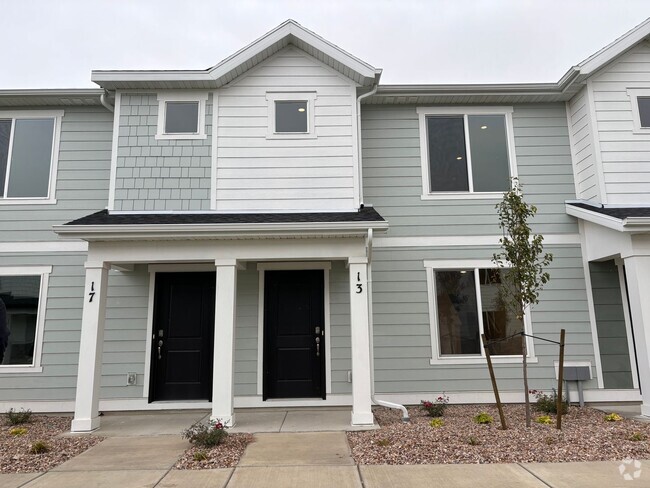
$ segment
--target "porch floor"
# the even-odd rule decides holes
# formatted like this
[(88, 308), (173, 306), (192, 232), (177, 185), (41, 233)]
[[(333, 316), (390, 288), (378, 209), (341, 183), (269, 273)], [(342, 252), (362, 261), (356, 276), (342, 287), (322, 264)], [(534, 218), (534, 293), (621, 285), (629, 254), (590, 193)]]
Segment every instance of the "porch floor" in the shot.
[[(379, 429), (377, 424), (370, 426), (351, 426), (351, 412), (349, 407), (325, 409), (320, 408), (270, 409), (248, 409), (236, 410), (236, 426), (229, 431), (233, 433), (304, 432), (334, 432)], [(105, 413), (101, 420), (101, 427), (94, 433), (108, 437), (122, 437), (178, 434), (195, 422), (206, 419), (211, 413), (207, 410), (181, 410), (183, 411), (111, 412)]]

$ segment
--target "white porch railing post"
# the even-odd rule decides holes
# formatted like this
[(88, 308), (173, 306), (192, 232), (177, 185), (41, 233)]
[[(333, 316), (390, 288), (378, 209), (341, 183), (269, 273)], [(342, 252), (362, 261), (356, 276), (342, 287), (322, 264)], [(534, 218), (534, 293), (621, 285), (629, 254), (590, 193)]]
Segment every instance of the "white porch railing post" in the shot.
[(370, 366), (369, 315), (367, 281), (367, 273), (368, 261), (366, 257), (350, 257), (349, 262), (350, 290), (351, 335), (352, 361), (352, 390), (353, 398), (352, 425), (364, 425), (373, 424), (374, 420), (371, 408), (371, 381)]
[(100, 424), (99, 411), (99, 400), (105, 315), (109, 265), (104, 262), (85, 262), (86, 271), (78, 369), (74, 419), (73, 418), (71, 432), (88, 432), (98, 428)]
[(627, 280), (627, 285), (633, 332), (635, 340), (636, 354), (639, 376), (639, 383), (642, 393), (641, 413), (645, 416), (650, 416), (650, 296), (650, 256), (632, 256), (624, 258), (625, 269)]
[(211, 419), (220, 421), (226, 426), (231, 427), (235, 425), (234, 400), (234, 332), (236, 317), (237, 267), (236, 260), (216, 260), (216, 285), (214, 347), (213, 374), (212, 410)]

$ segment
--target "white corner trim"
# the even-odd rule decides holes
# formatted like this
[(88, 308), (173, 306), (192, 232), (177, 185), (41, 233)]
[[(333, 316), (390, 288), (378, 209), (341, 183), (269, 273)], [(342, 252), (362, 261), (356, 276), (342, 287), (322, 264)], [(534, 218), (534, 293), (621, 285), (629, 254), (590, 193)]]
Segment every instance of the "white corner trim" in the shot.
[(641, 126), (640, 114), (639, 110), (638, 101), (639, 97), (650, 98), (650, 87), (646, 87), (642, 88), (627, 88), (627, 94), (630, 99), (631, 106), (633, 117), (633, 132), (636, 134), (650, 134), (650, 127), (645, 127)]
[(0, 276), (31, 276), (40, 275), (40, 283), (34, 346), (33, 361), (32, 365), (12, 365), (0, 366), (0, 375), (7, 373), (38, 373), (42, 372), (41, 362), (44, 331), (45, 318), (47, 307), (47, 298), (49, 286), (49, 276), (52, 271), (52, 266), (22, 266), (18, 267), (0, 267)]
[(85, 241), (74, 241), (58, 241), (24, 242), (20, 241), (14, 242), (0, 242), (0, 253), (28, 253), (37, 252), (41, 253), (54, 252), (87, 252), (88, 248), (88, 243)]
[[(317, 91), (266, 91), (267, 111), (267, 139), (317, 139), (315, 127), (315, 102), (317, 98)], [(276, 132), (275, 127), (275, 107), (277, 101), (305, 101), (307, 104), (307, 121), (308, 127), (306, 133), (286, 133)]]
[(147, 307), (147, 316), (146, 329), (147, 333), (146, 338), (144, 362), (142, 396), (148, 401), (150, 391), (152, 358), (153, 338), (154, 334), (153, 329), (154, 303), (155, 292), (156, 272), (150, 270), (148, 291), (149, 293)]
[(121, 107), (121, 92), (116, 90), (115, 97), (113, 119), (113, 127), (111, 155), (110, 175), (109, 186), (108, 210), (112, 212), (115, 208), (115, 202), (116, 182), (117, 166), (119, 142), (120, 115)]
[[(156, 140), (175, 140), (206, 139), (207, 137), (205, 132), (206, 120), (206, 105), (208, 97), (208, 92), (184, 91), (169, 92), (165, 91), (157, 93), (157, 99), (159, 103), (158, 110)], [(166, 107), (167, 102), (194, 102), (198, 103), (198, 110), (197, 133), (165, 133)]]
[(360, 152), (361, 143), (360, 139), (359, 114), (360, 103), (356, 97), (356, 89), (352, 88), (351, 96), (352, 147), (353, 177), (354, 207), (358, 209), (363, 201), (362, 168), (360, 158)]
[(210, 210), (214, 211), (217, 210), (217, 188), (218, 166), (218, 146), (219, 142), (218, 138), (219, 110), (219, 100), (218, 93), (216, 90), (212, 92), (212, 131), (211, 135), (212, 139), (211, 150), (211, 161), (210, 184)]

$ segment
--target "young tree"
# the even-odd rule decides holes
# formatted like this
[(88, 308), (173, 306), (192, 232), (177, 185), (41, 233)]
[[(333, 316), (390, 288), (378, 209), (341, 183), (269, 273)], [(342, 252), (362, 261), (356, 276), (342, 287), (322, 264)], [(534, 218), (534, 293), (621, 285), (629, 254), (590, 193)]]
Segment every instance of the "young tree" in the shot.
[(536, 215), (537, 208), (525, 202), (521, 186), (517, 178), (512, 178), (512, 189), (505, 193), (502, 201), (496, 207), (499, 218), (499, 226), (504, 234), (500, 241), (502, 251), (493, 255), (493, 261), (501, 268), (507, 268), (508, 272), (501, 274), (500, 298), (505, 308), (521, 322), (521, 335), (526, 416), (526, 426), (531, 427), (531, 421), (527, 366), (527, 352), (524, 322), (524, 312), (530, 306), (538, 303), (540, 291), (550, 278), (549, 272), (543, 271), (553, 259), (552, 254), (543, 252), (543, 236), (532, 233), (528, 220)]

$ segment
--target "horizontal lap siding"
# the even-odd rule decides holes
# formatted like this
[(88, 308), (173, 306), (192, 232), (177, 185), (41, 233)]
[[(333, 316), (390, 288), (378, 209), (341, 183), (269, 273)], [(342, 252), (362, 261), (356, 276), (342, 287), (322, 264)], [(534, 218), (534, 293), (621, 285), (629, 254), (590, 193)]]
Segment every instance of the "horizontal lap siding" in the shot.
[(584, 88), (568, 102), (569, 128), (572, 137), (573, 145), (574, 172), (577, 191), (577, 198), (600, 201), (600, 195), (598, 178), (590, 120), (590, 112), (587, 94), (587, 88)]
[[(415, 107), (362, 105), (363, 178), (365, 203), (371, 203), (390, 223), (389, 237), (424, 236), (499, 235), (499, 231), (495, 207), (496, 200), (480, 200), (454, 199), (421, 201), (422, 183), (418, 118)], [(519, 175), (529, 202), (538, 206), (538, 213), (533, 222), (534, 231), (542, 233), (574, 233), (578, 231), (576, 221), (565, 214), (564, 201), (575, 197), (571, 159), (565, 108), (563, 104), (515, 105), (513, 117), (515, 146)]]
[(112, 114), (103, 108), (77, 107), (63, 107), (64, 115), (62, 121), (56, 188), (56, 205), (0, 205), (0, 220), (1, 238), (3, 242), (18, 241), (50, 241), (58, 239), (51, 229), (52, 225), (62, 224), (105, 208), (107, 204), (110, 172), (112, 129)]
[[(229, 88), (220, 91), (218, 100), (217, 163), (217, 209), (226, 211), (354, 210), (354, 157), (353, 108), (356, 103), (354, 84), (300, 50), (290, 47), (245, 74)], [(266, 92), (302, 92), (317, 92), (314, 107), (315, 138), (267, 139), (268, 125), (275, 123), (269, 119)]]
[(632, 388), (633, 384), (626, 326), (618, 270), (613, 260), (589, 263), (599, 344), (603, 374), (603, 379), (605, 388), (619, 389)]
[[(376, 249), (373, 253), (373, 310), (374, 332), (375, 382), (377, 393), (408, 393), (454, 391), (483, 391), (491, 389), (486, 365), (429, 365), (432, 356), (426, 275), (423, 260), (478, 259), (489, 259), (496, 249), (479, 247), (463, 248), (428, 248)], [(561, 327), (567, 330), (566, 360), (594, 360), (584, 277), (580, 248), (568, 246), (547, 246), (555, 258), (549, 270), (552, 278), (540, 296), (540, 304), (532, 308), (533, 334), (557, 341)], [(529, 365), (530, 387), (540, 389), (549, 389), (555, 385), (553, 363), (557, 358), (557, 346), (537, 340), (535, 344), (535, 353), (540, 362)], [(500, 388), (504, 390), (521, 390), (521, 364), (495, 365)], [(597, 382), (591, 381), (588, 386), (595, 387)]]
[(211, 94), (206, 103), (206, 112), (204, 121), (207, 138), (194, 140), (156, 140), (158, 117), (158, 102), (156, 93), (140, 94), (123, 93), (121, 97), (117, 162), (115, 185), (115, 210), (129, 211), (134, 210), (210, 210), (211, 147), (212, 121), (212, 101)]
[(609, 204), (650, 204), (650, 134), (637, 134), (633, 132), (633, 123), (632, 100), (627, 93), (628, 88), (650, 87), (650, 42), (645, 40), (594, 77), (592, 85), (603, 166), (605, 185)]

